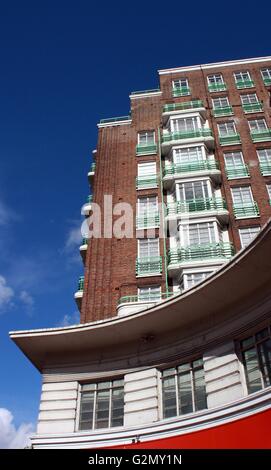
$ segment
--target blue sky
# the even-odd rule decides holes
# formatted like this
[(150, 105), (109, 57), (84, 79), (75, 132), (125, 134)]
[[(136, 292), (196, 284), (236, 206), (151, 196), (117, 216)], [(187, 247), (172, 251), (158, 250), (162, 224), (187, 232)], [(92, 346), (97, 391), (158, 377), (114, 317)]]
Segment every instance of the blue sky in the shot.
[(215, 2), (160, 4), (156, 2), (104, 2), (97, 5), (89, 1), (26, 1), (2, 2), (0, 12), (0, 208), (0, 365), (1, 374), (0, 408), (6, 408), (12, 413), (16, 428), (24, 422), (36, 424), (40, 391), (40, 375), (8, 338), (8, 330), (49, 327), (76, 322), (77, 316), (73, 296), (78, 277), (83, 271), (78, 250), (78, 229), (81, 220), (80, 208), (89, 193), (87, 173), (91, 160), (91, 152), (96, 146), (97, 131), (96, 122), (102, 118), (129, 114), (129, 93), (134, 90), (154, 88), (158, 86), (157, 69), (185, 65), (266, 55), (270, 54), (270, 21), (267, 2), (261, 2), (261, 10), (247, 8), (241, 12), (242, 6), (235, 2), (219, 3)]

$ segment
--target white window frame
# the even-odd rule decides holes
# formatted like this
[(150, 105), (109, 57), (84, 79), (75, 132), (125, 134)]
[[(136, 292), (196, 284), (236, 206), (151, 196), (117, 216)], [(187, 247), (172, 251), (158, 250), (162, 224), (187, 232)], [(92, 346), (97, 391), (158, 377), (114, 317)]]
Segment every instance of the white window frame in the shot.
[(271, 183), (267, 183), (266, 186), (267, 191), (269, 198), (270, 201), (271, 199)]
[[(155, 143), (155, 132), (154, 130), (150, 130), (148, 131), (139, 131), (137, 134), (137, 141), (138, 145), (146, 146), (149, 145), (154, 145)], [(147, 139), (147, 141), (143, 143), (139, 141), (142, 136), (145, 136)], [(152, 133), (152, 136), (153, 140), (149, 142), (148, 139), (148, 134), (151, 135)]]
[[(265, 78), (266, 80), (266, 78), (271, 80), (271, 68), (267, 67), (269, 68), (261, 69), (261, 73), (263, 81)], [(268, 75), (264, 76), (265, 72)]]
[[(230, 105), (229, 100), (227, 96), (223, 96), (225, 97), (220, 97), (212, 98), (212, 105), (214, 110), (221, 109), (228, 107), (230, 107)], [(220, 104), (224, 101), (222, 100), (226, 100), (226, 104)], [(219, 102), (219, 105), (216, 104), (216, 102)]]
[[(256, 93), (249, 93), (247, 94), (241, 94), (240, 97), (242, 105), (257, 104), (259, 103), (259, 101), (258, 97)], [(244, 97), (247, 101), (248, 102), (244, 102)], [(254, 98), (251, 100), (252, 96)]]
[[(151, 216), (155, 213), (158, 212), (158, 197), (155, 195), (149, 195), (147, 196), (142, 196), (137, 198), (137, 215), (138, 217), (147, 216)], [(141, 200), (142, 202), (145, 198), (147, 201), (146, 208), (145, 212), (142, 208), (142, 205)], [(150, 202), (151, 199), (155, 199), (155, 209), (151, 209)]]
[[(240, 166), (246, 167), (245, 166), (245, 164), (243, 155), (242, 151), (235, 151), (231, 152), (225, 152), (224, 154), (225, 168), (228, 169), (240, 168)], [(242, 163), (236, 163), (234, 159), (237, 155), (238, 153), (238, 157), (241, 157)], [(233, 162), (229, 164), (227, 161), (227, 157), (231, 157), (233, 160)]]
[[(232, 120), (233, 121), (228, 121), (222, 122), (217, 124), (219, 136), (221, 137), (225, 137), (230, 135), (234, 135), (237, 134), (236, 126), (234, 121)], [(221, 126), (225, 126), (227, 130), (227, 133), (221, 133)], [(229, 131), (228, 127), (230, 124), (233, 128), (234, 129)]]
[[(258, 119), (248, 120), (248, 124), (249, 126), (250, 132), (261, 131), (263, 132), (267, 130), (268, 129), (266, 121), (264, 118), (262, 118)], [(263, 128), (259, 123), (261, 122), (263, 124)], [(255, 126), (257, 128), (252, 128)], [(252, 124), (253, 122), (253, 126)]]
[(221, 73), (217, 73), (217, 74), (208, 75), (207, 77), (208, 85), (217, 84), (225, 84), (223, 76)]
[[(187, 223), (183, 224), (180, 224), (179, 229), (179, 231), (180, 247), (187, 248), (188, 248), (193, 245), (191, 245), (190, 240), (191, 242), (190, 234), (189, 232), (193, 225), (194, 226), (206, 226), (207, 224), (207, 228), (209, 233), (209, 239), (208, 244), (215, 243), (219, 243), (221, 240), (221, 233), (218, 227), (218, 223), (216, 221), (212, 220), (205, 220), (207, 221), (195, 222), (188, 224)], [(211, 232), (212, 234), (211, 225), (213, 230), (214, 239), (215, 240), (211, 241)]]
[[(155, 161), (150, 161), (152, 162), (146, 162), (138, 163), (137, 166), (137, 176), (140, 177), (156, 176), (157, 172), (157, 165)], [(139, 174), (141, 173), (140, 169), (142, 169), (146, 168), (151, 167), (151, 164), (153, 168), (155, 168), (154, 172), (150, 173), (151, 172), (145, 172), (147, 173)]]
[[(210, 276), (214, 271), (215, 270), (208, 270), (204, 269), (206, 270), (187, 272), (185, 272), (182, 277), (183, 281), (184, 290), (186, 290), (196, 286), (196, 285), (204, 280)], [(189, 288), (188, 283), (188, 277), (191, 276), (195, 276), (197, 275), (206, 275), (201, 280), (195, 283), (193, 283)]]
[[(142, 286), (138, 287), (138, 301), (142, 302), (146, 302), (157, 301), (161, 300), (161, 285), (148, 285), (146, 286)], [(147, 299), (148, 295), (147, 294), (145, 300), (143, 295), (143, 298), (139, 298), (141, 297), (140, 290), (144, 289), (147, 289), (149, 294), (150, 294), (152, 289), (155, 290), (157, 290), (157, 297), (154, 296), (152, 300), (151, 298)]]
[[(181, 116), (177, 116), (171, 117), (169, 121), (170, 127), (170, 131), (171, 133), (184, 132), (191, 132), (196, 131), (202, 129), (202, 123), (202, 122), (199, 114), (194, 115), (185, 117)], [(178, 122), (181, 121), (185, 123), (186, 124), (184, 129), (180, 130), (175, 130), (176, 124), (174, 124)], [(192, 129), (187, 129), (187, 125), (188, 122), (193, 122)]]
[[(245, 186), (239, 186), (233, 187), (231, 188), (231, 192), (233, 204), (234, 205), (238, 206), (239, 205), (248, 205), (250, 202), (252, 206), (254, 204), (254, 200), (252, 191), (251, 186), (247, 185)], [(245, 202), (245, 200), (242, 194), (242, 190), (244, 189), (249, 190), (250, 196), (250, 200), (249, 202)], [(241, 197), (241, 202), (236, 202), (234, 196), (234, 190), (239, 190)]]
[[(198, 183), (201, 183), (202, 188), (206, 185), (207, 192), (203, 199), (210, 198), (214, 197), (213, 196), (210, 180), (206, 178), (207, 179), (195, 179), (176, 183), (176, 200), (182, 202), (186, 202), (190, 199), (186, 199), (185, 194), (184, 186), (190, 184), (193, 186), (193, 192), (195, 195), (195, 190), (194, 185)], [(193, 200), (197, 200), (197, 198), (195, 197), (191, 199)]]
[[(204, 161), (207, 159), (205, 146), (203, 145), (193, 144), (195, 145), (191, 145), (187, 146), (188, 145), (173, 148), (173, 162), (174, 164), (191, 163)], [(182, 150), (184, 150), (187, 149), (188, 151), (187, 153), (189, 154), (190, 149), (200, 149), (200, 151), (196, 150), (196, 152), (197, 156), (201, 155), (202, 158), (198, 158), (197, 160), (189, 160), (189, 159), (181, 161), (177, 161), (177, 157), (176, 159), (178, 153), (182, 153)]]
[[(137, 242), (138, 246), (137, 247), (137, 257), (140, 259), (145, 259), (156, 257), (160, 257), (160, 247), (159, 238), (139, 238)], [(144, 241), (149, 243), (147, 243), (148, 247), (148, 255), (146, 256), (141, 256), (141, 243)], [(150, 254), (150, 247), (153, 242), (157, 245), (158, 251), (157, 249), (157, 254), (153, 255)]]
[[(247, 80), (252, 81), (251, 77), (250, 72), (246, 70), (247, 71), (242, 71), (234, 72), (235, 83), (236, 83), (240, 81), (245, 81)], [(237, 78), (238, 75), (240, 75), (240, 78)]]
[[(185, 88), (189, 89), (189, 85), (188, 78), (184, 77), (185, 78), (181, 78), (172, 80), (172, 88), (173, 90)], [(182, 82), (184, 83), (186, 84), (182, 84)]]
[[(261, 228), (260, 226), (249, 226), (247, 227), (240, 227), (239, 230), (239, 236), (242, 248), (246, 247), (257, 235)], [(245, 231), (249, 231), (252, 229), (258, 229), (256, 230), (258, 231), (254, 232), (254, 236), (250, 237), (250, 240), (247, 242), (249, 243), (245, 243), (243, 239), (242, 234), (244, 234)]]

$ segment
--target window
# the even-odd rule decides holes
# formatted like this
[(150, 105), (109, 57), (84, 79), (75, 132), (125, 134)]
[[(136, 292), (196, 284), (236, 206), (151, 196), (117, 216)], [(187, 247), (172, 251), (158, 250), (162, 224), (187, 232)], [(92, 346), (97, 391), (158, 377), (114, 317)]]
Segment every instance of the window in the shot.
[(270, 85), (271, 83), (271, 68), (264, 68), (266, 69), (262, 69), (261, 72), (263, 80), (266, 85)]
[(264, 328), (256, 334), (245, 339), (240, 344), (241, 352), (245, 371), (248, 393), (251, 394), (271, 385), (271, 341), (270, 328)]
[(181, 79), (176, 79), (172, 81), (173, 96), (177, 97), (178, 96), (186, 96), (190, 95), (190, 90), (187, 78), (179, 78)]
[(267, 129), (267, 125), (265, 119), (255, 119), (257, 120), (252, 120), (248, 121), (249, 127), (251, 132), (257, 131), (255, 132), (266, 131)]
[(180, 200), (185, 202), (186, 201), (200, 199), (205, 199), (209, 197), (209, 195), (208, 184), (206, 180), (202, 180), (198, 181), (193, 181), (180, 184), (179, 183), (179, 188)]
[(172, 85), (173, 83), (173, 88), (177, 89), (184, 88), (188, 88), (188, 79), (186, 78), (179, 78), (181, 79), (177, 79), (173, 80)]
[(241, 81), (251, 80), (250, 73), (247, 71), (242, 71), (240, 72), (235, 72), (234, 74), (235, 80), (236, 82)]
[(172, 119), (172, 131), (175, 132), (189, 132), (194, 131), (199, 129), (199, 125), (198, 120), (196, 117), (188, 117), (190, 118), (186, 118)]
[(269, 198), (270, 202), (271, 200), (271, 184), (267, 184), (266, 186)]
[(240, 228), (239, 231), (241, 243), (242, 248), (246, 247), (256, 236), (260, 230), (260, 226), (255, 226), (251, 227), (248, 227)]
[(115, 380), (81, 385), (80, 415), (79, 420), (79, 430), (107, 428), (123, 425), (124, 409), (124, 384), (123, 379), (119, 379)]
[(253, 205), (254, 201), (253, 200), (252, 194), (250, 186), (246, 186), (244, 187), (236, 187), (231, 189), (232, 193), (232, 197), (233, 199), (234, 205), (238, 206)]
[(186, 289), (188, 289), (196, 285), (208, 277), (213, 272), (198, 272), (194, 273), (184, 274), (184, 285)]
[(216, 241), (216, 233), (215, 229), (214, 222), (209, 222), (205, 223), (195, 223), (180, 227), (182, 231), (183, 241), (182, 245), (187, 247), (191, 245), (203, 245), (217, 242)]
[(160, 300), (161, 298), (161, 287), (159, 286), (146, 286), (138, 288), (138, 300), (141, 301), (145, 301)]
[(242, 105), (244, 105), (255, 104), (259, 102), (256, 93), (254, 93), (250, 94), (242, 95), (240, 96)]
[(216, 84), (224, 84), (224, 82), (223, 78), (221, 74), (212, 74), (214, 75), (210, 75), (206, 78), (208, 79), (208, 83), (209, 85)]
[(147, 197), (142, 197), (138, 198), (137, 210), (138, 216), (144, 216), (153, 215), (158, 210), (158, 206), (157, 197), (155, 196), (145, 196)]
[(138, 257), (141, 258), (146, 258), (159, 257), (160, 254), (159, 249), (159, 240), (158, 238), (152, 239), (145, 238), (143, 239), (139, 239), (138, 242)]
[(138, 144), (144, 146), (151, 145), (155, 143), (155, 135), (154, 131), (143, 131), (138, 133)]
[(149, 162), (145, 163), (142, 163), (138, 164), (138, 170), (137, 185), (137, 189), (142, 189), (153, 188), (157, 187), (158, 184), (156, 172), (156, 162)]
[(257, 152), (258, 157), (260, 165), (261, 172), (263, 176), (270, 175), (271, 173), (271, 148), (266, 148), (268, 149), (258, 149)]
[(147, 176), (156, 175), (156, 162), (148, 162), (146, 163), (142, 163), (138, 164), (138, 176)]
[(223, 137), (224, 136), (235, 134), (236, 134), (236, 130), (235, 123), (232, 121), (228, 121), (230, 122), (220, 123), (219, 122), (218, 127), (219, 135)]
[(227, 178), (230, 179), (240, 178), (249, 176), (248, 170), (246, 165), (244, 163), (242, 152), (238, 151), (233, 151), (235, 152), (228, 152), (224, 154), (224, 156)]
[(218, 108), (222, 108), (229, 107), (229, 102), (228, 97), (222, 97), (218, 98), (212, 99), (214, 109)]
[(191, 163), (201, 161), (204, 159), (203, 152), (201, 147), (188, 147), (184, 148), (180, 148), (175, 150), (174, 153), (174, 163)]
[(168, 418), (201, 410), (207, 408), (207, 400), (204, 375), (203, 360), (199, 359), (192, 362), (188, 362), (180, 365), (175, 368), (164, 369), (161, 374), (162, 384), (162, 392), (163, 418)]

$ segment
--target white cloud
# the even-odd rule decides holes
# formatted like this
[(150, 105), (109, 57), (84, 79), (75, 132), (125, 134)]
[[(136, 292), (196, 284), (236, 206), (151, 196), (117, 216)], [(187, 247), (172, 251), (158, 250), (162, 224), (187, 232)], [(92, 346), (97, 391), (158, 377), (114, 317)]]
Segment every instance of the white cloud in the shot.
[(14, 292), (12, 288), (7, 285), (6, 280), (3, 276), (0, 275), (0, 308), (9, 304), (10, 304), (12, 297), (13, 299), (14, 293)]
[(64, 327), (77, 324), (80, 322), (80, 317), (79, 312), (75, 312), (72, 314), (66, 314), (62, 319), (57, 325), (57, 326), (62, 327)]
[(23, 304), (24, 303), (28, 308), (32, 308), (34, 304), (34, 300), (32, 296), (25, 290), (22, 290), (20, 293), (19, 297)]
[(14, 418), (12, 414), (8, 409), (4, 408), (0, 408), (0, 449), (17, 449), (24, 448), (30, 444), (29, 437), (34, 431), (34, 427), (32, 423), (24, 424), (26, 423), (21, 424), (17, 429), (13, 423)]
[(82, 240), (81, 227), (74, 227), (76, 228), (71, 228), (68, 234), (67, 239), (65, 245), (65, 249), (68, 251), (72, 250), (77, 246), (79, 246)]

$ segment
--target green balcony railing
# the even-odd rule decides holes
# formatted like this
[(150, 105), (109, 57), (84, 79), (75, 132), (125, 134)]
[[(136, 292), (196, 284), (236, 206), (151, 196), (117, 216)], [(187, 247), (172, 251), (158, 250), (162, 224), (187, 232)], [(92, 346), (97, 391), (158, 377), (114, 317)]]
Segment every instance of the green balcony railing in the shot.
[(160, 219), (159, 212), (154, 212), (152, 213), (148, 213), (144, 215), (138, 216), (136, 218), (136, 228), (139, 229), (144, 229), (150, 227), (158, 227), (160, 224)]
[(131, 92), (131, 95), (143, 94), (147, 94), (152, 93), (159, 92), (161, 91), (160, 88), (156, 88), (158, 89), (152, 89), (140, 91), (135, 91)]
[(80, 276), (79, 278), (78, 285), (78, 289), (76, 290), (80, 291), (83, 291), (84, 289), (84, 276)]
[(265, 86), (270, 86), (271, 84), (271, 78), (265, 78), (263, 79)]
[(167, 206), (167, 215), (183, 213), (190, 212), (195, 212), (219, 210), (226, 210), (227, 208), (226, 201), (222, 198), (203, 198), (197, 199), (184, 201), (180, 201), (173, 203), (169, 203)]
[(191, 93), (190, 88), (188, 87), (175, 87), (172, 89), (172, 93), (173, 97), (186, 96), (190, 95)]
[(228, 180), (232, 179), (236, 179), (249, 176), (249, 171), (247, 165), (243, 164), (245, 165), (233, 166), (226, 166), (226, 169), (225, 167), (227, 178)]
[(271, 129), (268, 129), (264, 130), (255, 130), (251, 131), (251, 137), (253, 142), (270, 141), (271, 139)]
[(191, 109), (202, 108), (204, 107), (203, 101), (201, 100), (193, 100), (191, 101), (184, 102), (180, 103), (172, 103), (164, 105), (163, 110), (164, 113), (174, 111)]
[(91, 173), (95, 173), (96, 165), (96, 164), (94, 161), (91, 165), (90, 170)]
[(208, 85), (208, 90), (211, 92), (217, 92), (227, 90), (227, 85), (224, 83), (213, 83)]
[(233, 205), (233, 209), (234, 215), (236, 219), (243, 218), (255, 217), (259, 216), (259, 209), (257, 204), (254, 200), (250, 203), (246, 204), (235, 204)]
[(139, 155), (145, 155), (157, 153), (157, 145), (153, 143), (149, 144), (140, 144), (136, 146), (136, 154)]
[(162, 271), (162, 258), (161, 256), (157, 256), (155, 257), (149, 257), (137, 258), (136, 263), (136, 275), (139, 276), (151, 275), (160, 274)]
[(168, 264), (176, 264), (186, 262), (205, 260), (217, 258), (223, 258), (228, 259), (232, 257), (234, 253), (234, 248), (232, 244), (228, 243), (223, 243), (214, 243), (198, 245), (192, 245), (174, 250), (169, 250), (168, 255)]
[(227, 106), (223, 107), (218, 107), (213, 109), (213, 115), (216, 117), (226, 116), (234, 114), (233, 113), (233, 111), (232, 106)]
[(239, 144), (241, 143), (241, 139), (239, 133), (233, 133), (231, 134), (230, 134), (222, 136), (219, 137), (220, 143), (222, 146), (225, 145)]
[(89, 195), (87, 198), (87, 203), (91, 203), (93, 199), (93, 195)]
[(271, 175), (271, 161), (269, 162), (264, 162), (260, 163), (260, 169), (263, 176)]
[(164, 176), (184, 173), (197, 172), (211, 170), (215, 170), (219, 169), (218, 163), (216, 160), (208, 159), (206, 160), (202, 160), (195, 162), (185, 162), (176, 164), (172, 164), (164, 168)]
[(124, 296), (119, 299), (118, 304), (128, 303), (132, 303), (143, 302), (141, 303), (148, 302), (153, 302), (157, 303), (163, 300), (165, 300), (179, 294), (179, 292), (173, 292), (167, 291), (169, 292), (157, 293), (149, 293), (140, 295), (136, 295)]
[(81, 246), (86, 245), (88, 245), (89, 239), (85, 237), (82, 239), (82, 241)]
[(158, 176), (156, 175), (150, 175), (148, 176), (138, 176), (136, 179), (136, 189), (143, 189), (154, 188), (158, 186)]
[(262, 112), (262, 103), (259, 102), (255, 103), (243, 104), (242, 106), (244, 113), (251, 113), (258, 112)]
[(255, 86), (254, 81), (252, 80), (238, 80), (237, 82), (236, 80), (236, 85), (237, 89), (251, 88)]
[(162, 141), (163, 143), (168, 142), (185, 139), (191, 139), (201, 137), (212, 137), (213, 135), (211, 129), (194, 129), (196, 130), (186, 131), (181, 131), (162, 135)]
[(107, 123), (123, 121), (130, 120), (131, 118), (131, 116), (129, 115), (125, 116), (123, 116), (110, 118), (102, 119), (100, 120), (100, 124), (107, 124)]

